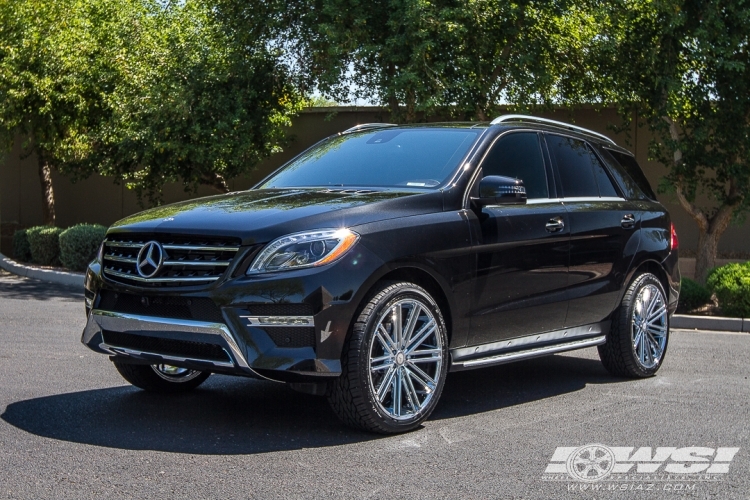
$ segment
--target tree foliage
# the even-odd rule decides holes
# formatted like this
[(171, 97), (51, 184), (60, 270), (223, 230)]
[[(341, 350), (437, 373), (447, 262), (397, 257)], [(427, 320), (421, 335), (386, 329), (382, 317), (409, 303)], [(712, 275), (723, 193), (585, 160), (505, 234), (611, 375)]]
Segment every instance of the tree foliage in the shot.
[(18, 135), (25, 139), (23, 146), (25, 155), (36, 154), (42, 183), (46, 224), (55, 224), (55, 210), (50, 171), (54, 169), (70, 174), (91, 152), (91, 132), (110, 113), (104, 99), (108, 91), (116, 83), (110, 62), (102, 56), (100, 41), (97, 36), (102, 34), (94, 26), (103, 26), (117, 19), (118, 12), (113, 2), (93, 2), (81, 0), (15, 0), (0, 2), (0, 140), (7, 149)]
[(201, 183), (227, 192), (226, 180), (248, 172), (259, 161), (279, 150), (284, 143), (291, 116), (303, 106), (304, 100), (293, 84), (288, 71), (279, 60), (280, 54), (270, 46), (264, 19), (255, 15), (246, 21), (258, 26), (246, 26), (243, 32), (237, 33), (224, 23), (207, 2), (188, 1), (164, 7), (157, 3), (145, 5), (130, 22), (120, 24), (116, 45), (121, 81), (106, 100), (113, 114), (100, 130), (96, 157), (98, 172), (124, 179), (129, 187), (146, 194), (153, 201), (158, 199), (165, 182), (182, 182), (186, 189), (194, 191)]
[(509, 103), (525, 106), (536, 104), (544, 105), (580, 97), (582, 88), (576, 83), (585, 64), (587, 41), (594, 33), (593, 18), (569, 1), (536, 2), (529, 0), (510, 2), (499, 0), (440, 0), (432, 2), (421, 0), (316, 0), (303, 12), (297, 12), (289, 24), (301, 27), (293, 31), (301, 47), (294, 51), (305, 59), (299, 66), (308, 71), (311, 81), (324, 93), (340, 101), (348, 101), (355, 97), (386, 105), (396, 121), (415, 121), (418, 114), (438, 114), (460, 118), (485, 119), (497, 113), (502, 104)]
[[(674, 193), (682, 206), (694, 219), (700, 231), (696, 277), (702, 283), (709, 269), (714, 267), (718, 241), (732, 219), (743, 216), (750, 204), (750, 93), (750, 2), (743, 0), (719, 0), (712, 2), (698, 2), (691, 0), (657, 0), (648, 2), (622, 0), (604, 5), (601, 25), (606, 36), (600, 38), (597, 50), (604, 73), (602, 79), (608, 78), (625, 115), (635, 111), (655, 134), (650, 154), (670, 169), (661, 189)], [(698, 201), (701, 192), (710, 199), (709, 205), (701, 205)]]
[(179, 182), (192, 192), (202, 183), (227, 191), (226, 180), (248, 172), (261, 160), (281, 148), (290, 116), (303, 106), (302, 94), (295, 88), (279, 51), (271, 44), (269, 24), (259, 8), (244, 20), (245, 30), (238, 32), (228, 25), (211, 2), (140, 0), (16, 0), (0, 3), (0, 137), (7, 148), (18, 134), (26, 139), (25, 150), (38, 154), (50, 223), (54, 223), (54, 201), (49, 171), (53, 168), (77, 180), (98, 172), (125, 181), (128, 187), (158, 203), (164, 183)]

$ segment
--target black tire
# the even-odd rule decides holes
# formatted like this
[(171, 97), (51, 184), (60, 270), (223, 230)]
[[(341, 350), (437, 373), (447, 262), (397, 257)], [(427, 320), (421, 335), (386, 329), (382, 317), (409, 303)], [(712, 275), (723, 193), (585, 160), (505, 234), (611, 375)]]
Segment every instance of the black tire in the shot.
[(655, 287), (661, 295), (665, 309), (667, 305), (667, 296), (661, 283), (657, 277), (650, 273), (644, 273), (635, 277), (629, 286), (618, 309), (613, 313), (610, 332), (608, 333), (606, 343), (598, 346), (599, 356), (604, 366), (612, 375), (633, 378), (644, 378), (652, 376), (658, 371), (662, 364), (667, 350), (669, 335), (669, 315), (665, 312), (663, 320), (665, 330), (661, 354), (653, 366), (647, 366), (642, 363), (634, 345), (634, 311), (638, 296), (645, 287)]
[(210, 376), (210, 372), (190, 371), (185, 376), (179, 377), (158, 374), (154, 365), (131, 364), (113, 361), (116, 368), (122, 377), (133, 385), (149, 392), (166, 393), (181, 393), (193, 390), (203, 383)]
[[(342, 375), (332, 383), (328, 399), (333, 410), (344, 424), (367, 431), (385, 434), (406, 432), (417, 428), (433, 411), (443, 390), (448, 366), (448, 350), (447, 331), (440, 308), (427, 291), (415, 284), (406, 282), (383, 282), (370, 297), (354, 324), (342, 358)], [(425, 384), (421, 386), (421, 391), (415, 389), (419, 386), (414, 378), (407, 374), (415, 362), (411, 356), (418, 356), (416, 348), (425, 345), (415, 339), (414, 353), (408, 354), (408, 337), (401, 351), (405, 355), (393, 357), (391, 364), (396, 372), (403, 374), (404, 385), (395, 383), (400, 375), (393, 375), (393, 386), (385, 380), (389, 375), (383, 375), (382, 387), (389, 387), (384, 393), (385, 398), (391, 392), (391, 399), (395, 413), (395, 387), (398, 385), (399, 401), (408, 401), (404, 406), (408, 408), (414, 394), (418, 404), (411, 404), (413, 414), (394, 418), (383, 406), (383, 400), (377, 398), (370, 372), (370, 354), (377, 342), (374, 338), (377, 325), (385, 318), (385, 314), (399, 302), (417, 300), (422, 311), (428, 310), (436, 326), (430, 340), (435, 356), (440, 352), (441, 362), (429, 360), (426, 365), (418, 364), (434, 375), (434, 388), (428, 391)], [(415, 321), (423, 321), (420, 325), (429, 327), (424, 332), (431, 331), (429, 316), (420, 313)], [(416, 322), (411, 331), (415, 332), (417, 328)], [(401, 413), (401, 402), (398, 406)]]

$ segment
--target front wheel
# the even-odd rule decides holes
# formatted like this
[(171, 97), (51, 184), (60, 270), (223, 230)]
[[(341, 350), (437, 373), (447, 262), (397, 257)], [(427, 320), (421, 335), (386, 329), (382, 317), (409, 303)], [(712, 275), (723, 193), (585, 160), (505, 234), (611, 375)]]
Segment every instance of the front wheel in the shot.
[(448, 351), (446, 327), (439, 307), (427, 291), (411, 282), (384, 283), (366, 304), (353, 327), (342, 361), (342, 375), (333, 383), (328, 402), (344, 424), (378, 433), (395, 433), (409, 431), (419, 426), (434, 410), (443, 388), (448, 366)]
[(150, 392), (169, 393), (185, 392), (194, 389), (200, 385), (210, 376), (210, 372), (199, 371), (162, 364), (154, 365), (131, 364), (113, 361), (116, 368), (123, 378), (133, 385)]
[(666, 295), (663, 286), (656, 276), (648, 272), (635, 277), (624, 296), (620, 308), (614, 313), (611, 327), (606, 343), (598, 347), (600, 357), (606, 369), (614, 375), (637, 378), (649, 377), (655, 374), (663, 362), (667, 347), (669, 334), (669, 320)]

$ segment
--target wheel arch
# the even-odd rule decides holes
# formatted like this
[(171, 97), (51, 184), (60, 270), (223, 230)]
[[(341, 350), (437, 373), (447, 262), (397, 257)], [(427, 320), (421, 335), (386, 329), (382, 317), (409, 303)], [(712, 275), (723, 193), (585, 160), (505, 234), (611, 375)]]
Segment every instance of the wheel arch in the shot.
[(347, 341), (351, 331), (352, 325), (355, 323), (361, 312), (380, 284), (385, 281), (407, 281), (415, 284), (423, 288), (432, 296), (439, 306), (444, 318), (447, 330), (448, 341), (451, 341), (454, 329), (454, 315), (455, 305), (449, 286), (440, 275), (427, 267), (418, 263), (404, 263), (396, 266), (392, 265), (385, 266), (373, 274), (357, 296), (357, 304), (354, 315), (352, 316), (347, 335)]
[(618, 306), (622, 300), (625, 293), (635, 277), (645, 272), (649, 272), (657, 277), (668, 297), (669, 289), (669, 280), (667, 272), (660, 263), (654, 260), (647, 259), (632, 267), (629, 273), (619, 296)]

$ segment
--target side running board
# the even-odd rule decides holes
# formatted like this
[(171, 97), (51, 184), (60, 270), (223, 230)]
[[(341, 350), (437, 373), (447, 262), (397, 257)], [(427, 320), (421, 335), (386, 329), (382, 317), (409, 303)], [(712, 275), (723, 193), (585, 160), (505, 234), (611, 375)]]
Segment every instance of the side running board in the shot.
[(450, 371), (458, 371), (500, 364), (573, 350), (599, 345), (605, 343), (606, 339), (606, 335), (599, 336), (550, 345), (511, 352), (496, 354), (485, 357), (472, 359), (463, 361), (453, 361)]

